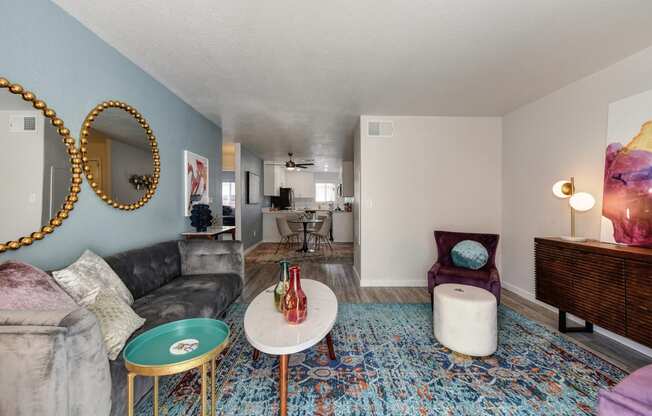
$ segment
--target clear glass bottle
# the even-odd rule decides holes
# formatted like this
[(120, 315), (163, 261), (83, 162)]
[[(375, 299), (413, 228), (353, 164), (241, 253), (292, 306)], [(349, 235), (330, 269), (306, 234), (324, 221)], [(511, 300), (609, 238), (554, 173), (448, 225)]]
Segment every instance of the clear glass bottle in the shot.
[(307, 298), (301, 287), (300, 278), (300, 268), (297, 266), (293, 266), (289, 268), (290, 280), (289, 286), (283, 300), (283, 311), (286, 321), (291, 324), (301, 324), (307, 317)]
[(280, 272), (279, 281), (276, 286), (274, 292), (274, 300), (275, 306), (279, 312), (283, 313), (283, 300), (284, 296), (287, 291), (289, 284), (289, 272), (288, 274), (289, 263), (286, 259), (279, 262), (280, 268)]

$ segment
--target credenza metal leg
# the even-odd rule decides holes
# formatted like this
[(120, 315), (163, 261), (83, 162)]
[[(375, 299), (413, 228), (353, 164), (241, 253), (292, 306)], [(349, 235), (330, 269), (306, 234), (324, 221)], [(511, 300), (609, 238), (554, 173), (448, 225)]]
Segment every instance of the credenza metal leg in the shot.
[(558, 321), (558, 327), (559, 331), (563, 333), (574, 332), (584, 332), (593, 333), (593, 325), (591, 322), (585, 321), (585, 325), (582, 327), (567, 327), (567, 317), (565, 311), (559, 310)]

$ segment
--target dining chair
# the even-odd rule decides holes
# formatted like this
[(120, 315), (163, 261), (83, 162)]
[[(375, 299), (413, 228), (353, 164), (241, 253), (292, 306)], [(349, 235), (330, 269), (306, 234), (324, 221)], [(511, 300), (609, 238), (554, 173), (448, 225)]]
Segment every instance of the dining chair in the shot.
[(290, 222), (293, 221), (298, 221), (301, 219), (301, 215), (297, 214), (291, 214), (286, 217), (286, 219), (289, 224), (290, 229), (299, 234), (303, 232), (303, 224), (299, 222)]
[(333, 250), (329, 237), (332, 220), (332, 216), (326, 216), (318, 218), (322, 220), (321, 226), (310, 234), (314, 240), (314, 244), (315, 250), (319, 250), (324, 244), (328, 245), (331, 251)]
[(281, 236), (281, 240), (277, 247), (275, 254), (278, 253), (279, 249), (283, 246), (286, 248), (290, 248), (293, 243), (299, 243), (299, 233), (291, 228), (288, 222), (288, 218), (284, 216), (276, 216), (276, 222), (279, 233)]

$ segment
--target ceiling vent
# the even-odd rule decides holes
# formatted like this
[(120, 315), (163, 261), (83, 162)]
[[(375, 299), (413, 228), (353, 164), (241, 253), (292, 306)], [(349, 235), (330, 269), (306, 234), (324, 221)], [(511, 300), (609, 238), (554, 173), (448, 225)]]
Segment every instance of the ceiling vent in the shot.
[(36, 117), (34, 116), (13, 115), (9, 117), (9, 131), (12, 133), (36, 133)]
[(388, 138), (393, 136), (394, 127), (392, 121), (375, 120), (368, 122), (368, 137), (384, 138)]

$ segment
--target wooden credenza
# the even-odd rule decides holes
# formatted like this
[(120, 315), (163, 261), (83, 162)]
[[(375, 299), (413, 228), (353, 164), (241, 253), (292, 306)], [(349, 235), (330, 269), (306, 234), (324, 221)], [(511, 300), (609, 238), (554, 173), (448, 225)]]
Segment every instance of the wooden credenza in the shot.
[(591, 331), (594, 324), (648, 346), (652, 346), (652, 249), (629, 247), (594, 241), (580, 243), (567, 241), (557, 238), (535, 238), (535, 259), (536, 299), (560, 309), (560, 331), (565, 332), (579, 329), (566, 327), (565, 313), (570, 313), (587, 321), (587, 325), (579, 330)]

